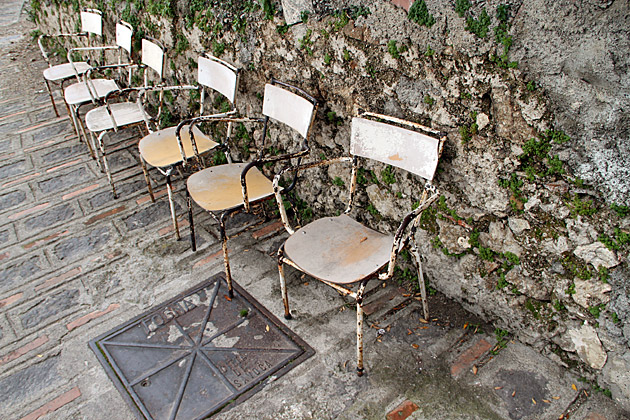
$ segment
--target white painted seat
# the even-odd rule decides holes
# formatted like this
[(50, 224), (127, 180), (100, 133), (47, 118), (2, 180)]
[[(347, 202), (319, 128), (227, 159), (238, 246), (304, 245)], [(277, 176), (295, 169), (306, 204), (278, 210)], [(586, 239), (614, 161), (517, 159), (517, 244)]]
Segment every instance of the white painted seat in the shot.
[(71, 63), (65, 63), (53, 66), (48, 68), (43, 71), (43, 75), (46, 80), (55, 82), (75, 77), (76, 74), (82, 75), (86, 73), (91, 67), (87, 62), (75, 62)]
[[(232, 281), (225, 229), (227, 216), (241, 210), (250, 211), (252, 206), (272, 197), (274, 191), (272, 183), (259, 169), (266, 163), (295, 158), (299, 159), (309, 152), (308, 137), (315, 115), (317, 104), (316, 100), (302, 90), (274, 80), (265, 86), (262, 111), (265, 118), (257, 122), (264, 122), (258, 154), (251, 163), (229, 163), (206, 168), (190, 176), (187, 181), (188, 207), (192, 248), (196, 250), (191, 202), (194, 202), (209, 213), (219, 221), (222, 240), (225, 272), (229, 290), (232, 295)], [(275, 156), (265, 156), (268, 125), (270, 119), (284, 124), (297, 132), (299, 140), (299, 150), (285, 155)], [(200, 117), (192, 121), (193, 126), (201, 121), (226, 122), (235, 122), (239, 119), (216, 119)], [(219, 217), (214, 213), (220, 213)]]
[(142, 123), (146, 120), (151, 119), (151, 116), (146, 112), (142, 106), (135, 102), (123, 102), (119, 103), (113, 103), (109, 105), (109, 111), (107, 106), (103, 106), (89, 111), (86, 115), (86, 127), (92, 132), (99, 132), (123, 128), (132, 124)]
[(93, 98), (104, 98), (109, 93), (120, 89), (116, 81), (108, 79), (93, 79), (89, 81), (90, 85), (89, 88), (87, 82), (76, 83), (67, 87), (64, 91), (64, 99), (68, 105), (78, 105), (92, 101)]
[[(375, 277), (385, 280), (393, 276), (397, 255), (405, 246), (409, 247), (417, 262), (420, 287), (425, 317), (428, 318), (428, 308), (420, 258), (415, 242), (415, 233), (420, 214), (438, 197), (437, 191), (430, 183), (435, 173), (446, 135), (414, 123), (387, 116), (367, 113), (352, 119), (350, 146), (351, 156), (320, 162), (316, 162), (286, 169), (274, 178), (274, 189), (280, 214), (290, 236), (278, 250), (278, 263), (281, 289), (286, 319), (291, 318), (283, 266), (287, 264), (329, 285), (345, 295), (354, 298), (357, 306), (357, 371), (360, 376), (363, 372), (363, 294), (368, 280)], [(374, 160), (403, 169), (426, 180), (419, 206), (405, 217), (395, 235), (383, 234), (358, 222), (349, 215), (353, 207), (353, 198), (358, 170), (359, 157)], [(341, 162), (352, 162), (352, 178), (350, 182), (350, 199), (345, 213), (339, 216), (321, 218), (295, 230), (290, 226), (278, 183), (283, 174), (302, 171)], [(386, 266), (388, 272), (378, 274)]]

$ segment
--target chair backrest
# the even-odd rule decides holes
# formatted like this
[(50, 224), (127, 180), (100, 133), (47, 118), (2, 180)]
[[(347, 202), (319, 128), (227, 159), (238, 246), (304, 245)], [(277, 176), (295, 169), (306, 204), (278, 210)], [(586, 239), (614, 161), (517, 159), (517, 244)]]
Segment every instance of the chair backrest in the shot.
[(154, 40), (150, 40), (145, 38), (146, 39), (142, 39), (142, 53), (141, 62), (154, 70), (158, 73), (160, 78), (162, 78), (164, 67), (164, 49), (158, 42)]
[(116, 45), (126, 50), (131, 55), (132, 41), (133, 31), (133, 27), (125, 21), (121, 21), (116, 24)]
[(210, 55), (200, 56), (198, 60), (198, 82), (199, 84), (212, 89), (222, 94), (234, 105), (237, 89), (238, 69), (226, 62)]
[(263, 113), (264, 115), (286, 124), (294, 129), (306, 139), (315, 113), (316, 103), (314, 99), (310, 100), (278, 85), (270, 84), (266, 84), (265, 89), (263, 103)]
[(102, 36), (102, 14), (99, 10), (91, 9), (85, 9), (80, 12), (81, 24), (81, 31), (97, 35)]
[(401, 168), (420, 176), (429, 181), (433, 180), (441, 151), (441, 140), (428, 135), (410, 128), (404, 128), (389, 122), (382, 122), (355, 116), (352, 120), (351, 133), (351, 145), (350, 150), (351, 154), (376, 160), (380, 162)]

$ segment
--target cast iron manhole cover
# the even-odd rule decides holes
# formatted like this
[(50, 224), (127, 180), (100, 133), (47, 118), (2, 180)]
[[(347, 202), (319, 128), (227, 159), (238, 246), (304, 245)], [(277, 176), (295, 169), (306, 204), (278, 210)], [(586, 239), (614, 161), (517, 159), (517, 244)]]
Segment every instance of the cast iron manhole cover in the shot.
[(234, 297), (229, 300), (224, 275), (218, 274), (196, 287), (93, 340), (89, 344), (103, 366), (138, 418), (155, 419), (201, 419), (213, 414), (233, 402), (240, 402), (255, 392), (272, 375), (279, 377), (315, 353), (307, 344), (288, 329), (238, 285), (234, 284)]

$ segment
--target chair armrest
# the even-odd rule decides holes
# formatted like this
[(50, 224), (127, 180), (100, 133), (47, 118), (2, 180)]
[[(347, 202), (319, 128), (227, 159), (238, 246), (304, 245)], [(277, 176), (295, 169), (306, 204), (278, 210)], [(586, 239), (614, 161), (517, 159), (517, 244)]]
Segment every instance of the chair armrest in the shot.
[(43, 34), (38, 37), (38, 45), (41, 52), (46, 62), (50, 65), (50, 60), (49, 62), (48, 54), (45, 49), (43, 45), (43, 39), (46, 38), (63, 37), (82, 36), (86, 36), (89, 34), (86, 32), (81, 32), (79, 33), (67, 33), (53, 34), (51, 35), (47, 34)]
[(182, 158), (182, 165), (185, 166), (188, 159), (185, 154), (183, 143), (181, 139), (181, 130), (185, 125), (189, 125), (189, 136), (195, 157), (199, 160), (199, 155), (197, 146), (193, 131), (194, 126), (201, 122), (208, 121), (226, 121), (230, 122), (236, 120), (236, 110), (232, 110), (228, 112), (206, 115), (182, 120), (178, 125), (175, 132), (177, 142)]
[[(428, 182), (425, 186), (419, 206), (406, 215), (399, 226), (394, 237), (390, 259), (388, 266), (387, 272), (379, 275), (379, 280), (387, 280), (393, 276), (396, 260), (398, 254), (406, 244), (409, 239), (413, 240), (412, 236), (413, 236), (417, 227), (417, 223), (418, 217), (440, 196), (438, 189)], [(405, 234), (405, 232), (411, 223), (412, 227), (409, 233)]]
[[(250, 162), (243, 170), (241, 174), (241, 181), (243, 200), (246, 212), (250, 212), (250, 205), (248, 197), (246, 181), (246, 177), (247, 173), (252, 167), (283, 160), (288, 160), (294, 158), (300, 159), (308, 154), (310, 149), (307, 145), (306, 148), (300, 151), (293, 153), (286, 154), (278, 156), (274, 156), (269, 158), (262, 158), (256, 159)], [(298, 159), (298, 166), (300, 162)]]
[(282, 221), (285, 228), (289, 234), (293, 234), (294, 230), (290, 224), (286, 212), (282, 198), (279, 182), (283, 175), (290, 172), (296, 172), (296, 176), (299, 171), (344, 162), (352, 162), (352, 157), (348, 156), (343, 156), (338, 158), (302, 164), (288, 167), (282, 170), (275, 175), (273, 181), (273, 185), (274, 193), (279, 209)]

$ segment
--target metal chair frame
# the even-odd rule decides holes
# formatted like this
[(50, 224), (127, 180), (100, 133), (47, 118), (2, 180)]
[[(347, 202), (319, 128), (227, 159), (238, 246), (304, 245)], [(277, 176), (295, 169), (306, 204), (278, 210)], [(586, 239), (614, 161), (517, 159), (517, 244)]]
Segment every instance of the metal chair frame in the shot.
[[(233, 297), (232, 279), (227, 244), (226, 224), (228, 217), (240, 211), (251, 212), (252, 208), (274, 197), (272, 190), (269, 195), (255, 199), (250, 199), (246, 177), (249, 172), (255, 167), (259, 168), (268, 163), (297, 159), (297, 163), (310, 152), (308, 141), (312, 125), (314, 121), (318, 105), (317, 100), (301, 89), (286, 83), (273, 79), (266, 85), (263, 103), (263, 112), (264, 118), (226, 118), (200, 117), (190, 121), (190, 137), (194, 145), (193, 127), (202, 122), (223, 123), (228, 123), (226, 142), (219, 146), (224, 147), (226, 155), (229, 160), (229, 135), (233, 123), (248, 122), (261, 123), (263, 126), (259, 149), (255, 158), (244, 166), (240, 175), (240, 183), (242, 195), (242, 202), (236, 206), (214, 211), (207, 210), (219, 225), (224, 261), (224, 267), (229, 293)], [(264, 156), (267, 139), (267, 130), (270, 118), (290, 126), (300, 133), (303, 140), (299, 151), (276, 156)], [(298, 128), (283, 116), (282, 104), (272, 103), (272, 94), (267, 94), (275, 89), (282, 89), (310, 103), (312, 107), (308, 124)], [(188, 178), (186, 194), (192, 250), (196, 252), (196, 246), (192, 204), (194, 200), (190, 193), (190, 181), (195, 174)], [(178, 131), (189, 121), (184, 121), (178, 127)], [(226, 167), (233, 164), (230, 159), (228, 163), (220, 166)], [(286, 190), (291, 190), (295, 184), (295, 180)]]
[[(148, 71), (144, 71), (144, 87), (134, 87), (113, 91), (107, 94), (104, 99), (104, 105), (89, 111), (86, 115), (86, 124), (92, 138), (93, 143), (98, 145), (101, 156), (102, 164), (113, 192), (114, 198), (118, 197), (107, 159), (104, 137), (110, 131), (117, 132), (122, 128), (127, 128), (135, 126), (144, 127), (147, 135), (157, 129), (155, 122), (160, 117), (163, 106), (164, 92), (179, 90), (196, 90), (196, 86), (185, 85), (167, 86), (163, 85), (164, 55), (165, 49), (158, 40), (147, 37), (142, 40), (142, 61), (140, 65), (132, 65), (131, 68), (150, 68), (158, 74), (160, 83), (154, 86), (149, 86)], [(138, 111), (142, 117), (129, 122), (122, 123), (116, 120), (115, 111), (125, 106)], [(155, 117), (148, 115), (144, 108), (146, 93), (158, 93), (158, 110)], [(104, 127), (90, 127), (90, 118), (95, 115), (104, 113), (111, 124)], [(130, 99), (132, 94), (137, 94), (136, 101), (114, 102), (122, 98)], [(94, 138), (98, 132), (96, 140)]]
[[(221, 118), (236, 117), (237, 112), (235, 104), (240, 70), (228, 63), (218, 58), (208, 54), (204, 54), (199, 57), (198, 72), (198, 85), (196, 89), (200, 94), (200, 107), (199, 116), (212, 119)], [(193, 125), (190, 125), (190, 139), (193, 155), (187, 155), (184, 146), (180, 131), (195, 119), (185, 119), (178, 126), (156, 131), (152, 134), (159, 134), (165, 130), (171, 130), (175, 127), (175, 141), (181, 156), (181, 160), (173, 161), (166, 166), (153, 166), (165, 177), (172, 221), (177, 240), (181, 239), (175, 208), (171, 178), (174, 170), (186, 168), (190, 160), (194, 159), (197, 165), (201, 165), (202, 161), (197, 143), (192, 132)], [(232, 110), (204, 116), (206, 89), (210, 89), (223, 95), (232, 105)], [(147, 168), (147, 162), (143, 154), (143, 142), (148, 141), (148, 136), (141, 139), (139, 145), (141, 163), (151, 201), (156, 202)], [(228, 121), (227, 139), (231, 136), (232, 123)], [(215, 150), (221, 143), (220, 139), (216, 146), (202, 152), (207, 153)], [(232, 85), (232, 80), (225, 80), (225, 73), (220, 73), (225, 72), (234, 77)], [(228, 162), (232, 162), (228, 154)]]
[[(45, 38), (50, 38), (87, 37), (87, 44), (90, 45), (93, 36), (102, 37), (102, 12), (95, 9), (84, 8), (80, 13), (81, 23), (81, 32), (75, 33), (62, 33), (50, 35), (46, 34), (39, 35), (38, 44), (43, 57), (49, 66), (44, 72), (44, 79), (49, 96), (56, 116), (60, 116), (54, 100), (50, 83), (59, 82), (63, 91), (64, 83), (75, 78), (77, 74), (85, 74), (92, 66), (87, 62), (82, 63), (81, 68), (77, 69), (79, 63), (67, 63), (54, 65), (50, 60), (49, 54), (42, 43)], [(47, 78), (46, 73), (59, 69), (60, 70), (64, 68), (69, 65), (73, 71), (59, 78)], [(71, 114), (69, 108), (67, 113)]]
[[(95, 153), (96, 145), (92, 143), (91, 138), (86, 134), (84, 125), (79, 116), (79, 110), (81, 106), (91, 103), (93, 106), (101, 105), (103, 100), (107, 93), (114, 90), (121, 90), (118, 84), (114, 79), (112, 83), (107, 83), (110, 86), (106, 92), (99, 92), (95, 83), (102, 86), (110, 79), (93, 79), (93, 73), (106, 70), (117, 69), (121, 78), (123, 68), (127, 68), (127, 84), (131, 86), (132, 70), (134, 65), (131, 58), (133, 27), (128, 23), (121, 20), (116, 24), (116, 45), (87, 47), (78, 47), (70, 49), (67, 54), (68, 62), (72, 64), (77, 82), (69, 86), (64, 89), (64, 98), (76, 133), (79, 139), (83, 138), (88, 147), (91, 156), (95, 159), (97, 157)], [(73, 54), (82, 52), (97, 51), (104, 52), (108, 50), (118, 51), (116, 64), (106, 64), (91, 68), (83, 74), (79, 74), (74, 66)], [(69, 100), (68, 95), (72, 89), (84, 89), (88, 93), (88, 97), (84, 98)], [(123, 63), (123, 51), (126, 51), (130, 61)]]
[[(360, 377), (364, 373), (363, 352), (363, 298), (368, 281), (376, 277), (382, 281), (393, 277), (397, 256), (407, 246), (417, 262), (419, 287), (421, 292), (424, 316), (427, 320), (429, 315), (426, 291), (420, 255), (414, 238), (417, 230), (422, 212), (432, 204), (439, 196), (438, 190), (431, 184), (437, 163), (437, 159), (432, 171), (424, 172), (424, 169), (413, 168), (412, 172), (427, 180), (418, 207), (408, 213), (400, 224), (393, 239), (389, 261), (366, 277), (354, 280), (350, 283), (339, 283), (321, 278), (317, 279), (330, 286), (342, 294), (355, 300), (357, 312), (357, 372)], [(293, 235), (297, 231), (290, 224), (283, 202), (279, 181), (286, 173), (294, 173), (296, 177), (300, 171), (339, 163), (350, 162), (352, 167), (348, 204), (343, 215), (348, 215), (353, 209), (353, 199), (357, 184), (357, 175), (359, 167), (359, 157), (376, 160), (409, 170), (409, 166), (401, 166), (397, 154), (388, 157), (373, 149), (382, 148), (377, 142), (362, 150), (354, 141), (361, 135), (355, 127), (362, 120), (378, 120), (388, 124), (424, 132), (439, 137), (435, 154), (439, 160), (447, 134), (414, 123), (393, 117), (366, 112), (353, 120), (353, 135), (351, 149), (351, 155), (323, 161), (310, 163), (287, 168), (278, 173), (274, 179), (274, 192), (284, 226), (289, 234)], [(310, 274), (285, 255), (285, 243), (279, 249), (277, 254), (281, 291), (284, 307), (284, 317), (291, 320), (284, 268), (284, 263), (304, 273)], [(391, 138), (386, 141), (380, 139), (382, 143), (391, 143)], [(355, 290), (347, 284), (358, 285)], [(386, 271), (379, 274), (386, 265)]]

